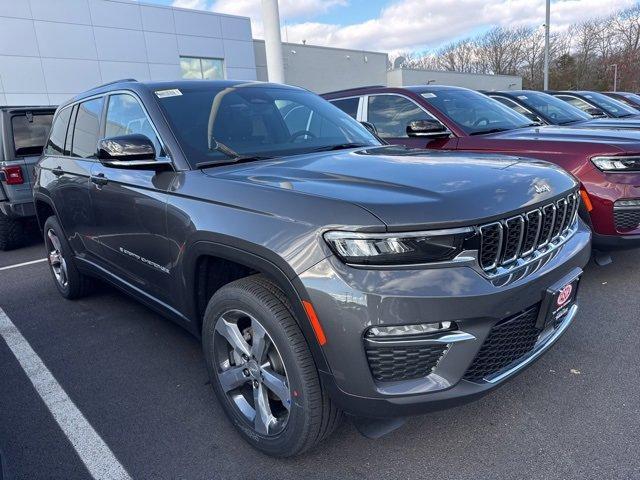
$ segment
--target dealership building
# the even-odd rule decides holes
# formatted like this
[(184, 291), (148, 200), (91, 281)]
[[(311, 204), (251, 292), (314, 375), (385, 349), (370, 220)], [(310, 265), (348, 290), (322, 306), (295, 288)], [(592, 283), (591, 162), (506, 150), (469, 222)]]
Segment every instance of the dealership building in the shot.
[[(212, 79), (267, 80), (266, 58), (264, 41), (252, 39), (250, 18), (209, 12), (154, 5), (128, 0), (0, 0), (0, 105), (56, 105), (78, 93), (99, 84), (122, 78), (157, 81), (186, 78)], [(488, 75), (476, 76), (446, 72), (387, 70), (388, 56), (384, 53), (283, 43), (285, 82), (321, 93), (333, 90), (371, 84), (395, 86), (422, 83), (444, 83), (480, 89), (516, 89), (522, 86), (521, 78)]]

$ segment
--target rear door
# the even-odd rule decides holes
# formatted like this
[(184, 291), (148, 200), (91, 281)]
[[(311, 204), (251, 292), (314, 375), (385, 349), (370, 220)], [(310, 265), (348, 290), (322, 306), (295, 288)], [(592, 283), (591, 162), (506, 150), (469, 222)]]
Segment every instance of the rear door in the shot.
[(96, 238), (96, 223), (91, 206), (89, 194), (89, 180), (91, 169), (97, 158), (97, 143), (104, 101), (103, 97), (97, 97), (81, 102), (73, 107), (65, 107), (57, 117), (70, 116), (69, 128), (64, 128), (63, 122), (55, 121), (41, 164), (41, 173), (43, 177), (40, 182), (46, 186), (52, 198), (63, 229), (72, 248), (78, 256), (96, 257), (99, 253), (100, 247)]

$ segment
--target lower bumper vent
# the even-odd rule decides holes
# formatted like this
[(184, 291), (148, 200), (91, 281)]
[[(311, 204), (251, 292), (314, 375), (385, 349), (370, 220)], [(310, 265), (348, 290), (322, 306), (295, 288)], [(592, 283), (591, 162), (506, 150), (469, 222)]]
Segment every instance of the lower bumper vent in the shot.
[(494, 325), (473, 362), (465, 374), (464, 379), (472, 381), (478, 381), (500, 371), (512, 363), (523, 357), (533, 349), (541, 332), (536, 325), (540, 304), (536, 305), (514, 316), (505, 319)]
[(447, 344), (400, 346), (383, 346), (366, 344), (366, 352), (371, 371), (375, 381), (397, 381), (422, 378), (430, 374), (436, 366), (448, 348)]

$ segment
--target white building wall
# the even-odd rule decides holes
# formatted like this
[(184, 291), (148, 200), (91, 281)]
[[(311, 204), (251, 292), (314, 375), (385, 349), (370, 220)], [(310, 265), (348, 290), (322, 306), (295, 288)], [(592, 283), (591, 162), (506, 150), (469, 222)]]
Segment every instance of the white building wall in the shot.
[(388, 86), (400, 86), (423, 85), (429, 84), (458, 86), (478, 90), (517, 90), (522, 89), (522, 77), (505, 75), (487, 75), (467, 73), (440, 71), (409, 69), (394, 69), (387, 72), (387, 82)]
[[(386, 53), (344, 49), (289, 43), (283, 43), (283, 51), (285, 74), (285, 83), (306, 88), (315, 92), (320, 93), (366, 85), (385, 85), (388, 57)], [(267, 81), (267, 71), (264, 40), (254, 40), (257, 78), (262, 81)]]
[(0, 105), (55, 105), (93, 86), (113, 80), (132, 77), (142, 81), (175, 80), (181, 77), (179, 56), (188, 56), (224, 59), (225, 77), (231, 79), (256, 80), (256, 70), (250, 22), (248, 18), (146, 4), (128, 0), (0, 0)]

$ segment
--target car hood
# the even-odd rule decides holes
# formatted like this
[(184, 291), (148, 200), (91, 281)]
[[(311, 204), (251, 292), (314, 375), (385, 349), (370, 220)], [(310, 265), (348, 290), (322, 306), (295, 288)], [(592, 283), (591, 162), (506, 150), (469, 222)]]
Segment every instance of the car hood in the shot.
[(640, 119), (634, 116), (628, 119), (600, 118), (591, 120), (587, 120), (578, 124), (571, 125), (572, 128), (594, 128), (617, 129), (640, 129)]
[(640, 151), (640, 131), (635, 131), (631, 129), (618, 130), (614, 129), (598, 128), (581, 128), (557, 126), (540, 126), (523, 128), (483, 135), (484, 138), (498, 140), (528, 140), (543, 141), (566, 142), (577, 142), (599, 144), (618, 149), (623, 152), (634, 151)]
[[(290, 191), (298, 195), (327, 197), (359, 205), (376, 216), (390, 228), (396, 230), (472, 225), (506, 216), (557, 196), (577, 186), (574, 179), (558, 167), (544, 162), (499, 155), (457, 152), (429, 152), (398, 147), (376, 147), (365, 149), (355, 149), (293, 156), (281, 159), (205, 169), (205, 174), (238, 182)], [(313, 219), (313, 208), (303, 213)], [(293, 194), (291, 202), (297, 202)]]

